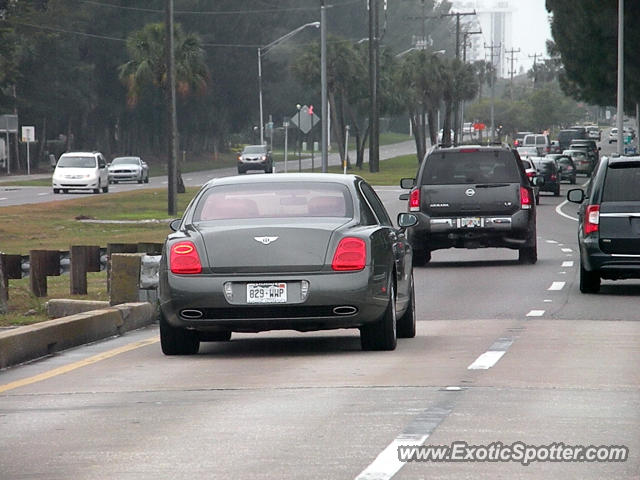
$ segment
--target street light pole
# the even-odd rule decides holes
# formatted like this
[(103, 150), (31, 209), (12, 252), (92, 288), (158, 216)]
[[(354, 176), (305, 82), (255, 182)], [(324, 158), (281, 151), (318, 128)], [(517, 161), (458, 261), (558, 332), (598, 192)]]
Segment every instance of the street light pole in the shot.
[(263, 145), (264, 143), (264, 136), (263, 107), (262, 84), (262, 79), (261, 56), (261, 47), (259, 47), (257, 51), (258, 53), (258, 75), (259, 97), (259, 112), (260, 118), (259, 116), (260, 126), (260, 144)]
[(618, 131), (617, 134), (617, 148), (618, 154), (622, 155), (624, 152), (624, 122), (624, 38), (624, 0), (618, 0), (618, 42), (617, 95), (617, 115), (616, 122)]
[(263, 116), (262, 73), (261, 61), (263, 56), (267, 54), (272, 48), (292, 37), (304, 29), (312, 26), (318, 28), (320, 27), (320, 22), (316, 21), (305, 24), (295, 29), (270, 43), (263, 47), (258, 47), (258, 79), (259, 97), (260, 119), (260, 140), (262, 145), (264, 142), (264, 129)]

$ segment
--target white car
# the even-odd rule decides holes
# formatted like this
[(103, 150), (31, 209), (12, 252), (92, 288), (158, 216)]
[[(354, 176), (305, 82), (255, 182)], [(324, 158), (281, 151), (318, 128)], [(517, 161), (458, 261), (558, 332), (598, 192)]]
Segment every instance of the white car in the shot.
[(149, 183), (149, 169), (147, 164), (140, 157), (134, 156), (126, 156), (114, 158), (108, 167), (108, 177), (109, 183), (117, 183), (121, 181), (136, 181), (139, 183)]
[[(444, 132), (443, 134), (443, 129), (440, 129), (440, 131), (438, 133), (437, 139), (438, 143), (442, 143)], [(454, 136), (454, 131), (452, 130), (450, 130), (450, 141), (453, 142)]]
[(57, 163), (53, 174), (52, 181), (53, 193), (57, 194), (61, 192), (66, 193), (70, 190), (90, 190), (96, 193), (102, 192), (107, 193), (109, 189), (107, 165), (103, 155), (99, 152), (68, 152), (61, 155)]
[(616, 128), (611, 128), (609, 135), (608, 143), (610, 144), (613, 142), (617, 142), (618, 133), (618, 129)]

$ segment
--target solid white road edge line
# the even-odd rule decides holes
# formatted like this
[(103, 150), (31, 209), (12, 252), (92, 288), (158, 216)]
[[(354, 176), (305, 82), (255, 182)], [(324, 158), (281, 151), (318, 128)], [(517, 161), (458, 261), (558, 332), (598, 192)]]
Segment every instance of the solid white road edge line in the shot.
[(565, 200), (557, 206), (555, 210), (557, 214), (561, 216), (577, 222), (578, 218), (569, 215), (564, 213), (562, 209), (565, 205), (569, 203), (568, 200)]

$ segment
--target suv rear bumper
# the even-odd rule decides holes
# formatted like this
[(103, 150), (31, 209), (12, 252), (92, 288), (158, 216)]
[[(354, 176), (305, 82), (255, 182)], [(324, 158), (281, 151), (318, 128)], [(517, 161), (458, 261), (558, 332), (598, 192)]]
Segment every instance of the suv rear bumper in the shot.
[[(535, 243), (535, 227), (532, 210), (520, 210), (512, 215), (487, 215), (475, 217), (471, 216), (465, 217), (454, 216), (450, 217), (432, 217), (420, 212), (413, 212), (418, 218), (418, 224), (407, 232), (413, 247), (419, 250), (425, 249), (432, 250), (450, 248), (479, 248), (488, 247), (511, 248), (516, 249), (531, 246)], [(464, 227), (468, 219), (480, 219), (480, 226)]]
[(609, 254), (602, 251), (599, 245), (599, 239), (594, 236), (585, 238), (580, 242), (581, 254), (581, 261), (585, 270), (590, 271), (597, 272), (602, 278), (614, 280), (619, 279), (636, 279), (640, 278), (640, 255)]

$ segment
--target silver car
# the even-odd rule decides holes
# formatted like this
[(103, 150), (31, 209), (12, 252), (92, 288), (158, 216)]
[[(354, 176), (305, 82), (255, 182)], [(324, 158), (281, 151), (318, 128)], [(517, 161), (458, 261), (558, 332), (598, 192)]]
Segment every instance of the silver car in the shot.
[(121, 181), (136, 181), (139, 183), (149, 183), (149, 169), (147, 164), (140, 157), (134, 156), (127, 156), (125, 157), (118, 157), (113, 159), (108, 168), (108, 175), (109, 183), (117, 183)]

